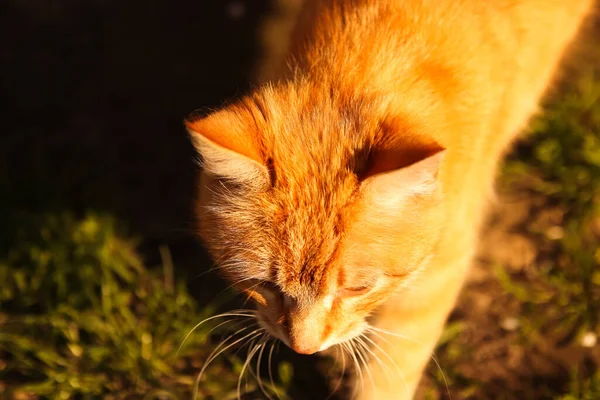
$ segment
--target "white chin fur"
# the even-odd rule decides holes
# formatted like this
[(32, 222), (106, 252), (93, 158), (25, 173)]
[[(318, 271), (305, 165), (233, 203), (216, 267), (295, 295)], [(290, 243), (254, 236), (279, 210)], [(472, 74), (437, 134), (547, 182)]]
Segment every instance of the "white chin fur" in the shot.
[(319, 352), (326, 350), (334, 344), (328, 341), (322, 344), (318, 351)]

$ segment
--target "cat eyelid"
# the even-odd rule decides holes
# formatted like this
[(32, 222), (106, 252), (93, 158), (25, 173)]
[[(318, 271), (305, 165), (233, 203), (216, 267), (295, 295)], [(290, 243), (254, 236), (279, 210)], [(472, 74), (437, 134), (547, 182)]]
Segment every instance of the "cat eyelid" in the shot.
[(391, 278), (405, 278), (411, 273), (407, 272), (403, 272), (405, 273), (384, 273), (385, 276)]
[(351, 287), (344, 287), (337, 292), (339, 297), (353, 297), (363, 295), (367, 293), (372, 290), (375, 286), (377, 282), (376, 278), (375, 280), (370, 280), (363, 283), (359, 285)]
[(344, 288), (338, 291), (337, 295), (340, 297), (354, 297), (366, 294), (368, 292), (372, 289), (374, 285), (365, 285), (361, 286), (345, 288)]

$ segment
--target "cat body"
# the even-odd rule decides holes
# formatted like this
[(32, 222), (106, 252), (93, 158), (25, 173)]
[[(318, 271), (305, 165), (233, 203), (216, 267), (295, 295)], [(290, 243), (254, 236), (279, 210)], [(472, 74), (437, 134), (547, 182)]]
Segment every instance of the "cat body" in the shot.
[(316, 0), (305, 2), (291, 41), (285, 69), (250, 95), (210, 115), (187, 121), (188, 130), (202, 157), (205, 176), (198, 208), (200, 235), (226, 277), (257, 302), (257, 318), (268, 331), (298, 352), (309, 354), (346, 342), (369, 348), (368, 371), (356, 379), (358, 399), (412, 399), (421, 374), (459, 292), (475, 250), (477, 236), (499, 161), (507, 148), (537, 108), (539, 100), (551, 82), (564, 51), (593, 5), (590, 0), (378, 0)]

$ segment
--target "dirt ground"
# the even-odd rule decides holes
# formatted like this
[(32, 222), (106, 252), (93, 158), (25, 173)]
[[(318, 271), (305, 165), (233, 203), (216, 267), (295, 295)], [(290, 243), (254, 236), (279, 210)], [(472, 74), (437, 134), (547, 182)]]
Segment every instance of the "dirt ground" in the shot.
[[(449, 320), (449, 324), (461, 323), (461, 332), (453, 338), (450, 346), (463, 354), (453, 357), (451, 369), (444, 372), (456, 375), (473, 382), (475, 397), (464, 396), (479, 399), (494, 399), (555, 398), (546, 390), (563, 389), (573, 370), (573, 365), (587, 365), (592, 373), (600, 363), (600, 346), (580, 343), (569, 337), (575, 332), (555, 332), (551, 321), (547, 321), (550, 326), (535, 329), (522, 323), (538, 311), (541, 315), (545, 306), (542, 302), (534, 310), (529, 309), (503, 286), (498, 276), (500, 271), (517, 278), (526, 290), (535, 290), (536, 284), (544, 280), (544, 266), (553, 262), (553, 257), (557, 254), (556, 241), (562, 237), (564, 208), (549, 206), (544, 197), (534, 195), (517, 187), (503, 189), (494, 203), (490, 207), (488, 222), (482, 231), (478, 253), (457, 305)], [(428, 387), (435, 386), (430, 374), (439, 372), (437, 366), (431, 366), (421, 385), (420, 398), (424, 398)], [(545, 237), (531, 234), (532, 225), (538, 231), (545, 233)], [(450, 390), (453, 399), (461, 399), (464, 395), (453, 393), (452, 386)], [(448, 398), (447, 393), (441, 390), (441, 397)]]

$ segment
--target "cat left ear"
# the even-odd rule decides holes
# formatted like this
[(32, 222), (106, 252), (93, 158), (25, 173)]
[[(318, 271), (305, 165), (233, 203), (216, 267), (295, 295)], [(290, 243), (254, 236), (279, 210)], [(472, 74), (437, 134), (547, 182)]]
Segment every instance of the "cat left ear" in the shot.
[(201, 119), (187, 120), (185, 123), (193, 143), (202, 157), (202, 167), (207, 174), (215, 178), (222, 178), (261, 190), (269, 185), (269, 172), (261, 155), (256, 130), (246, 119), (244, 113), (233, 109), (224, 109)]
[(432, 194), (439, 187), (438, 176), (445, 154), (446, 150), (438, 145), (429, 145), (421, 147), (406, 147), (388, 148), (372, 151), (370, 156), (369, 167), (362, 178), (364, 187), (378, 198), (392, 203), (412, 195), (425, 195)]

